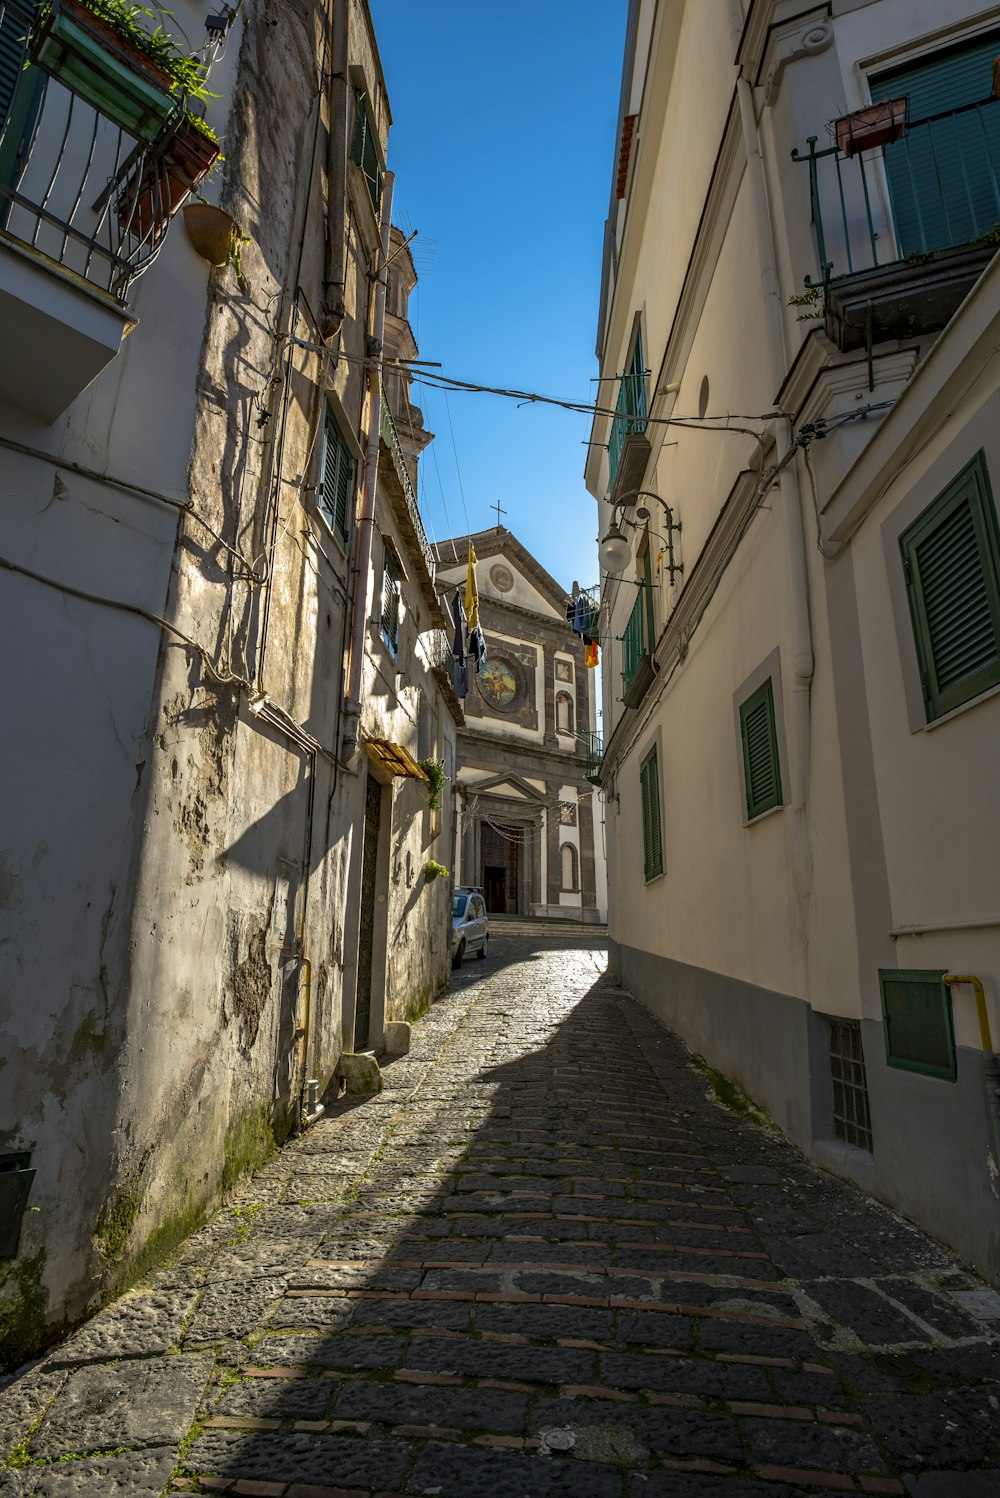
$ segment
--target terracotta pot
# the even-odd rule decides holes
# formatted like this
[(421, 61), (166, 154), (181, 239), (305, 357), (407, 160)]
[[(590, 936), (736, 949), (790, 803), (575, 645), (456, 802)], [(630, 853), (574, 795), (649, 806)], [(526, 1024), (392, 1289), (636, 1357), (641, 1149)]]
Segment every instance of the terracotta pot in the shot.
[(238, 236), (242, 233), (240, 226), (232, 216), (219, 207), (201, 202), (185, 204), (183, 211), (185, 229), (190, 242), (197, 253), (212, 266), (224, 266), (229, 258), (234, 234)]
[(219, 144), (184, 122), (166, 144), (161, 155), (147, 158), (141, 166), (141, 179), (136, 183), (134, 176), (127, 180), (117, 196), (118, 223), (134, 238), (144, 238), (154, 229), (164, 226), (184, 203), (191, 192), (207, 175), (220, 154)]
[(899, 140), (905, 132), (908, 114), (908, 97), (903, 97), (874, 104), (835, 121), (836, 145), (849, 158), (871, 149)]

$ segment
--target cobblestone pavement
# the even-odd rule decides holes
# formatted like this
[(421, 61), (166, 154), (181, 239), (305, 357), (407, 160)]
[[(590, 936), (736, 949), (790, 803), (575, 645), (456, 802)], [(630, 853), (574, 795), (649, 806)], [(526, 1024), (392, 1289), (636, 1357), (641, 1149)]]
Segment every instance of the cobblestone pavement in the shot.
[(150, 1283), (112, 1304), (0, 1394), (0, 1494), (5, 1498), (141, 1497), (174, 1491), (286, 1498), (413, 1494), (462, 1498), (787, 1498), (793, 1494), (909, 1494), (913, 1498), (985, 1498), (1000, 1494), (1000, 1322), (975, 1318), (977, 1281), (923, 1235), (845, 1185), (807, 1165), (787, 1143), (715, 1104), (678, 1042), (603, 974), (604, 952), (586, 944), (498, 938), (487, 962), (468, 964), (414, 1032), (412, 1053), (388, 1067), (382, 1095), (341, 1108), (291, 1144)]

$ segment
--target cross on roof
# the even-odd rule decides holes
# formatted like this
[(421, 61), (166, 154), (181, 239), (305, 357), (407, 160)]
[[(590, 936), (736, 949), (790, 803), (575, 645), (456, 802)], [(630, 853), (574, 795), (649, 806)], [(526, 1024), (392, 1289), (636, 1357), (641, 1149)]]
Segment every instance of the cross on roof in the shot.
[(499, 500), (489, 507), (497, 511), (497, 529), (501, 529), (501, 523), (500, 519), (501, 515), (509, 513), (507, 511), (501, 508)]

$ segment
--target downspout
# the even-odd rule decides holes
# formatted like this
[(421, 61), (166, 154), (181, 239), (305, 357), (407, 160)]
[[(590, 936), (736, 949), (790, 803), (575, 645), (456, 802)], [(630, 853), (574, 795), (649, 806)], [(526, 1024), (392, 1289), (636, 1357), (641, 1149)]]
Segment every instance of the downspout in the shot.
[(349, 102), (348, 69), (348, 0), (333, 0), (333, 48), (327, 164), (327, 223), (323, 291), (319, 322), (323, 339), (328, 340), (339, 334), (345, 315), (345, 269), (348, 122)]
[(367, 618), (368, 585), (371, 569), (381, 410), (381, 374), (390, 232), (394, 174), (387, 170), (383, 182), (380, 261), (377, 274), (373, 333), (369, 342), (368, 375), (369, 418), (362, 507), (359, 519), (349, 669), (345, 709), (343, 747), (347, 759), (353, 759), (359, 746), (362, 699), (365, 629)]
[[(809, 589), (801, 494), (795, 456), (780, 469), (779, 480), (791, 614), (793, 653), (791, 788), (793, 812), (793, 856), (802, 939), (806, 947), (812, 874), (807, 821), (811, 752), (811, 687), (815, 667), (809, 607)], [(739, 69), (736, 85), (764, 300), (769, 313), (766, 324), (769, 379), (775, 393), (783, 383), (787, 367), (787, 355), (784, 343), (784, 311), (780, 298), (765, 175), (751, 84)], [(781, 463), (790, 453), (789, 418), (781, 416), (774, 423), (777, 462)], [(744, 27), (739, 0), (730, 0), (732, 43), (737, 46)]]

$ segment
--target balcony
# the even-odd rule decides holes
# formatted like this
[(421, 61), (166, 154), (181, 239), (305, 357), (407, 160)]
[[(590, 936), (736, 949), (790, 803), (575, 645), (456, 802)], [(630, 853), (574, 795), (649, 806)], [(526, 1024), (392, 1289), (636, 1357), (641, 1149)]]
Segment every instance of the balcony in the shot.
[(637, 594), (622, 641), (623, 651), (622, 673), (624, 706), (634, 708), (639, 706), (654, 678), (655, 671), (652, 659), (653, 626), (652, 613), (652, 592), (649, 584), (639, 583)]
[(627, 374), (621, 377), (608, 447), (609, 459), (610, 499), (614, 503), (620, 495), (627, 494), (641, 487), (650, 454), (650, 446), (647, 433), (647, 410), (645, 376), (641, 371)]
[(601, 734), (594, 732), (585, 732), (578, 735), (580, 742), (580, 750), (584, 756), (586, 765), (585, 778), (590, 782), (595, 785), (600, 783), (600, 773), (603, 754), (603, 743)]
[(946, 325), (985, 268), (1000, 242), (1000, 101), (992, 97), (908, 121), (899, 138), (882, 147), (848, 153), (837, 145), (817, 150), (817, 137), (809, 137), (806, 152), (792, 151), (792, 157), (808, 169), (811, 217), (818, 256), (818, 276), (806, 276), (806, 297), (824, 317), (828, 336), (844, 351), (873, 346), (881, 341), (932, 334)]
[(410, 542), (410, 550), (418, 556), (422, 565), (416, 569), (420, 589), (430, 606), (431, 616), (436, 620), (440, 618), (440, 601), (434, 587), (435, 563), (419, 511), (416, 495), (399, 439), (384, 387), (380, 404), (380, 437), (385, 451), (379, 466), (380, 479), (391, 502), (401, 529)]

